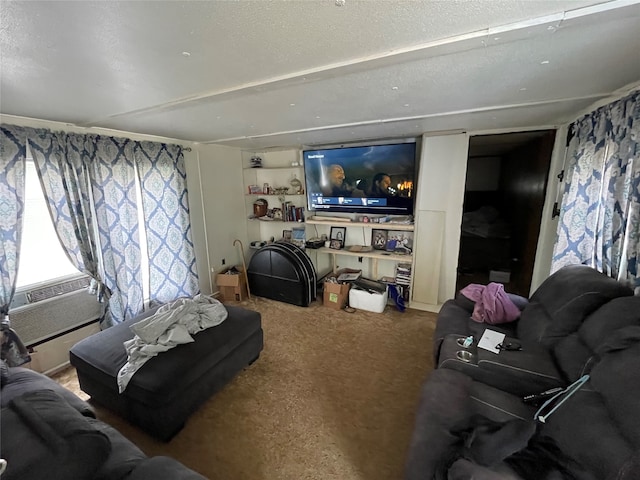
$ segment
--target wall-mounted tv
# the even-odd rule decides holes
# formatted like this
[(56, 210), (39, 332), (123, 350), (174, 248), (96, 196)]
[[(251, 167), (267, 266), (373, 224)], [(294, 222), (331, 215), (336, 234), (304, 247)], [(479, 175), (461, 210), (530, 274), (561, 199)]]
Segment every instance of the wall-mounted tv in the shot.
[(309, 210), (332, 212), (340, 212), (394, 215), (407, 215), (413, 213), (416, 172), (416, 140), (407, 140), (402, 143), (350, 146), (303, 151), (303, 155), (307, 195), (307, 205)]

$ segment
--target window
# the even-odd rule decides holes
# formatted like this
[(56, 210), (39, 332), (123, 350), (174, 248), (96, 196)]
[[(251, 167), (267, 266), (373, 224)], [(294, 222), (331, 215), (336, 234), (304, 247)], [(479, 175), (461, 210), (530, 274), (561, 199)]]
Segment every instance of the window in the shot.
[(19, 290), (31, 285), (49, 282), (60, 278), (82, 274), (72, 265), (59, 241), (53, 225), (37, 174), (34, 162), (27, 158), (25, 169), (25, 206), (20, 255), (17, 279), (17, 289)]

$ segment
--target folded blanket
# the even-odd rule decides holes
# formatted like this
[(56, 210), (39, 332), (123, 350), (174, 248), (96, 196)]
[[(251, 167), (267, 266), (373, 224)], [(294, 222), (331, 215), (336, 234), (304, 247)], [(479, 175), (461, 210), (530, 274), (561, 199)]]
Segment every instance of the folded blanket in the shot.
[(204, 295), (198, 295), (192, 299), (188, 298), (181, 298), (169, 304), (160, 307), (154, 315), (134, 324), (130, 328), (135, 334), (134, 338), (123, 343), (128, 355), (128, 360), (118, 372), (117, 379), (120, 394), (124, 391), (135, 372), (151, 358), (178, 345), (193, 342), (193, 335), (203, 330), (220, 324), (227, 318), (228, 312), (222, 303), (215, 299)]
[(471, 318), (475, 321), (481, 323), (495, 324), (511, 322), (517, 319), (520, 315), (520, 310), (512, 301), (504, 290), (504, 286), (499, 283), (492, 282), (487, 285), (471, 284), (460, 291), (462, 295), (475, 302), (473, 313)]

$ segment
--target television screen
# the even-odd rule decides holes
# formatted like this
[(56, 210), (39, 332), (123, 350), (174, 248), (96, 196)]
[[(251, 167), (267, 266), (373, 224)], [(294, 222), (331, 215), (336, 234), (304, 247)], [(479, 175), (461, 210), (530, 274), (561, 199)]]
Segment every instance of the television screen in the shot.
[(308, 209), (316, 211), (406, 215), (413, 213), (416, 166), (416, 142), (309, 150), (303, 151)]

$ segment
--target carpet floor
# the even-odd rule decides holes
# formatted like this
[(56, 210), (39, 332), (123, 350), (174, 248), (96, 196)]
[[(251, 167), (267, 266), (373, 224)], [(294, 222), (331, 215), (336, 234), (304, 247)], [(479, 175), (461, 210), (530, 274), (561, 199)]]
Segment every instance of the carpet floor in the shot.
[[(261, 298), (234, 304), (261, 312), (266, 345), (258, 361), (243, 371), (220, 392), (207, 401), (188, 421), (184, 429), (168, 443), (159, 442), (93, 402), (99, 418), (117, 429), (149, 455), (168, 455), (213, 480), (392, 480), (401, 478), (410, 438), (421, 385), (432, 368), (432, 341), (436, 315), (411, 309), (402, 313), (389, 306), (383, 314), (360, 311), (350, 313), (328, 309), (315, 301), (308, 309)], [(55, 376), (56, 380), (85, 399), (86, 395), (80, 391), (74, 369), (70, 367)]]

